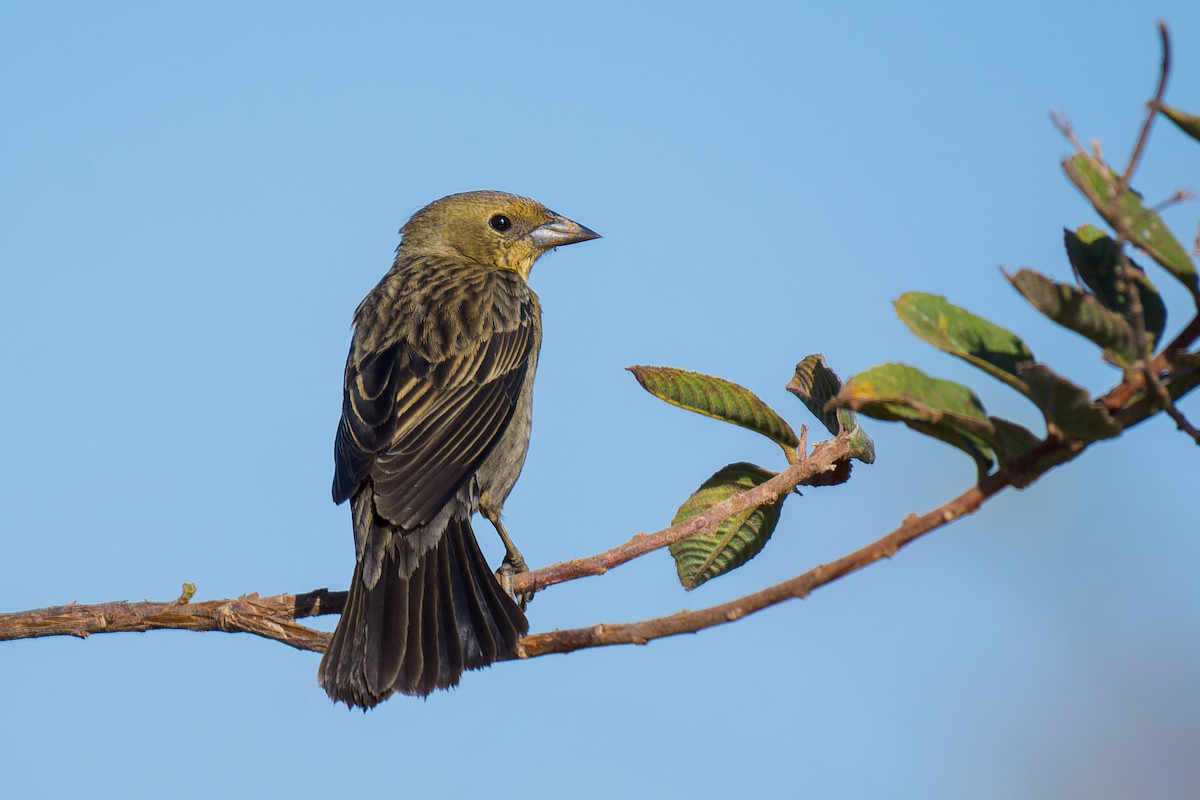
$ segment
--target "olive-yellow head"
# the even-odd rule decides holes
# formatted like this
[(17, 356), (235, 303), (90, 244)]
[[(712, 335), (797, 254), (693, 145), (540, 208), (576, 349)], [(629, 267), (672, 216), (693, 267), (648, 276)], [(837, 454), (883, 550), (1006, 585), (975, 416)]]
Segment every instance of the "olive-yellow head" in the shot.
[(429, 255), (441, 255), (481, 266), (513, 270), (527, 280), (534, 263), (543, 253), (558, 246), (599, 238), (599, 234), (554, 212), (535, 200), (497, 191), (473, 191), (444, 197), (419, 210), (402, 229), (401, 258), (407, 250)]

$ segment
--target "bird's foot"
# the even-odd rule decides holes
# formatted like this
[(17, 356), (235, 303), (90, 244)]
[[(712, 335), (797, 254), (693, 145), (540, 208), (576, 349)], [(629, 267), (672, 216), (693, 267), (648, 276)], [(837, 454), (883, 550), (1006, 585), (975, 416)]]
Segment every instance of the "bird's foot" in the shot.
[(515, 575), (528, 572), (529, 568), (522, 555), (515, 548), (506, 555), (500, 567), (496, 572), (496, 576), (505, 592), (514, 598), (521, 610), (525, 611), (535, 594), (532, 590), (520, 593), (515, 593), (513, 587), (513, 580)]

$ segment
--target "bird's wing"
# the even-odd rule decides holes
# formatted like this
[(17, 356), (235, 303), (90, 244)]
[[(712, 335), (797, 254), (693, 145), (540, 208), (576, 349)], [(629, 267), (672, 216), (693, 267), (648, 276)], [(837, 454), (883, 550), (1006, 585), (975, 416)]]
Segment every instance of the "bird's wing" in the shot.
[(423, 357), (411, 341), (401, 341), (347, 364), (343, 412), (336, 437), (334, 500), (340, 503), (354, 494), (369, 478), (377, 512), (406, 531), (429, 522), (476, 470), (502, 436), (514, 412), (536, 342), (534, 301), (527, 293), (521, 298), (497, 298), (485, 335), (438, 358)]

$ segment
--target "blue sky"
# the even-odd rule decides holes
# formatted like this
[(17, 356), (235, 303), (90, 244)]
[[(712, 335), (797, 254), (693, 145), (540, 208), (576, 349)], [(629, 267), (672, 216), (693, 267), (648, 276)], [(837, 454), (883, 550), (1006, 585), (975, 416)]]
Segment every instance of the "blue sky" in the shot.
[[(666, 524), (689, 491), (731, 460), (781, 467), (777, 448), (751, 434), (671, 408), (645, 394), (623, 367), (640, 362), (708, 371), (748, 385), (797, 424), (809, 421), (784, 386), (802, 356), (821, 351), (843, 376), (892, 359), (972, 383), (991, 411), (1036, 425), (1035, 412), (1003, 386), (916, 341), (894, 316), (890, 302), (905, 290), (935, 291), (1021, 333), (1042, 360), (1098, 392), (1118, 378), (1086, 344), (1046, 323), (1003, 282), (997, 268), (1033, 267), (1066, 279), (1060, 229), (1095, 220), (1057, 166), (1069, 149), (1046, 118), (1057, 107), (1117, 161), (1127, 155), (1155, 80), (1158, 17), (1173, 25), (1177, 60), (1170, 101), (1200, 111), (1200, 5), (1178, 3), (1010, 3), (977, 10), (961, 4), (803, 4), (530, 6), (495, 4), (7, 4), (0, 11), (0, 254), (5, 286), (0, 303), (0, 611), (120, 599), (172, 599), (191, 580), (201, 599), (346, 586), (354, 558), (347, 511), (330, 503), (331, 451), (352, 309), (389, 266), (399, 227), (416, 208), (447, 193), (489, 187), (530, 195), (606, 236), (547, 256), (532, 274), (546, 312), (530, 461), (505, 510), (509, 528), (534, 566), (589, 554)], [(352, 791), (401, 796), (748, 797), (1186, 797), (1199, 781), (1200, 547), (1192, 505), (1197, 448), (1158, 419), (876, 566), (796, 602), (696, 636), (496, 666), (425, 702), (397, 697), (367, 716), (331, 705), (314, 681), (318, 656), (247, 636), (166, 632), (2, 644), (4, 784), (9, 797), (307, 796)], [(852, 550), (967, 488), (973, 469), (964, 456), (896, 426), (874, 424), (879, 460), (844, 486), (791, 498), (768, 549), (744, 568), (685, 595), (666, 553), (540, 594), (529, 611), (534, 630), (638, 619), (732, 599)], [(1160, 124), (1136, 185), (1152, 200), (1199, 183), (1200, 149)], [(1190, 238), (1200, 206), (1169, 210), (1166, 220)], [(1171, 307), (1182, 310), (1183, 294), (1156, 274)], [(485, 524), (480, 538), (495, 561), (501, 552)]]

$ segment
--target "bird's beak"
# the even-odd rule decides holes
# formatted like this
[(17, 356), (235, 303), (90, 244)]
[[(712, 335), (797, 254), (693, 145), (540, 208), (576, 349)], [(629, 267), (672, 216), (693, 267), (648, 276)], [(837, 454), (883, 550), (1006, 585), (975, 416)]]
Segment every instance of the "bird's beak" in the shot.
[(533, 229), (528, 235), (532, 242), (538, 247), (545, 250), (556, 247), (601, 238), (601, 235), (580, 224), (566, 218), (556, 215), (554, 219)]

